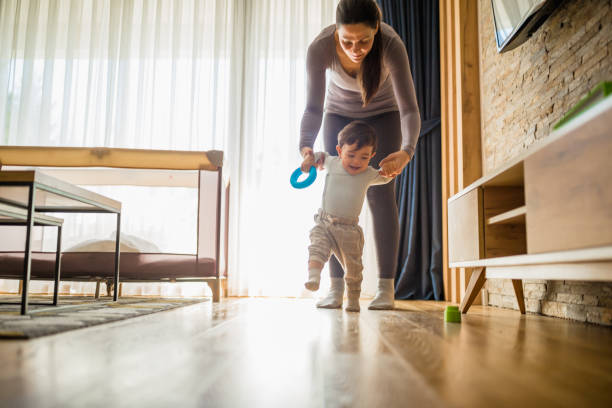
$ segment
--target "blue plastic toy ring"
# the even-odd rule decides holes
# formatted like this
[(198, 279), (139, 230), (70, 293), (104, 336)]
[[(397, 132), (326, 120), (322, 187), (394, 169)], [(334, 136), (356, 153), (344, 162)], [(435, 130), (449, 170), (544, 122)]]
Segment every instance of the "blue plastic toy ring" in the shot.
[(311, 185), (315, 180), (317, 175), (316, 166), (311, 166), (308, 177), (302, 181), (297, 181), (302, 173), (301, 168), (297, 168), (292, 174), (290, 178), (290, 183), (294, 188), (299, 189), (305, 188)]

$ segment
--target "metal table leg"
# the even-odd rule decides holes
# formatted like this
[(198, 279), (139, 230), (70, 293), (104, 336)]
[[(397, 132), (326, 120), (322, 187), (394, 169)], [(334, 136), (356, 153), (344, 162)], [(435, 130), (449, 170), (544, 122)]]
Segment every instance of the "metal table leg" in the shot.
[(33, 183), (29, 185), (26, 228), (25, 249), (23, 280), (23, 285), (21, 307), (21, 315), (27, 314), (28, 310), (28, 303), (29, 283), (31, 271), (31, 245), (33, 224), (34, 220), (35, 200), (35, 191), (36, 185)]
[(58, 226), (57, 239), (56, 255), (55, 268), (55, 281), (53, 299), (53, 305), (57, 305), (58, 303), (59, 286), (60, 280), (60, 273), (61, 265), (60, 267), (61, 259), (61, 246), (62, 226)]
[(117, 212), (117, 217), (116, 240), (115, 262), (114, 281), (114, 289), (113, 300), (116, 301), (118, 300), (119, 280), (119, 265), (120, 243), (120, 232), (121, 214)]

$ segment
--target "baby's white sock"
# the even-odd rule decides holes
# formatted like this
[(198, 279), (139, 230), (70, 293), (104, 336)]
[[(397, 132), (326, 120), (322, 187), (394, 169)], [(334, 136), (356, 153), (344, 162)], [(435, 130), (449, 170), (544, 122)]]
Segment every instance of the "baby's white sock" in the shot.
[(342, 307), (343, 298), (344, 294), (344, 278), (331, 278), (331, 286), (329, 292), (326, 297), (317, 302), (316, 306), (319, 308), (337, 309)]
[(354, 290), (349, 289), (348, 292), (348, 303), (345, 309), (348, 311), (355, 312), (359, 312), (360, 310), (359, 297), (360, 299), (360, 289)]
[(308, 281), (305, 284), (306, 289), (307, 289), (311, 291), (317, 291), (319, 288), (320, 281), (321, 269), (314, 268), (310, 268), (309, 271)]
[(394, 308), (394, 279), (378, 279), (378, 288), (375, 297), (368, 307), (368, 309), (373, 310), (389, 310)]

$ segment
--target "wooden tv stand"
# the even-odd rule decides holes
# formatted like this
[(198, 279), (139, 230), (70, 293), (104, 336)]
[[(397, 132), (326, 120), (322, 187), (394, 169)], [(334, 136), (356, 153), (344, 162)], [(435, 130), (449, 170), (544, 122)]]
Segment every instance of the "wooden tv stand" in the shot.
[(521, 313), (525, 313), (522, 279), (601, 281), (612, 281), (612, 98), (608, 98), (551, 134), (544, 140), (534, 145), (524, 154), (492, 173), (481, 178), (448, 200), (448, 227), (449, 267), (454, 268), (466, 268), (473, 271), (460, 307), (463, 313), (467, 312), (487, 278), (511, 278)]

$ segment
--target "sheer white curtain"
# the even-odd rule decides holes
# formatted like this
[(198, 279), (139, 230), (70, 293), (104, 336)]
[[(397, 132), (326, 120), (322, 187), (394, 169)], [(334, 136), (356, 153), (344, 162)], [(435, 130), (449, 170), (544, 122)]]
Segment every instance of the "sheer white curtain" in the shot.
[(232, 183), (237, 180), (237, 189), (241, 199), (233, 209), (234, 228), (230, 233), (233, 251), (238, 257), (229, 260), (233, 266), (229, 281), (231, 291), (239, 295), (283, 295), (296, 296), (302, 294), (307, 259), (308, 231), (312, 226), (313, 214), (320, 202), (322, 178), (311, 188), (299, 191), (291, 188), (288, 181), (291, 173), (300, 163), (298, 144), (300, 122), (305, 103), (305, 58), (308, 45), (324, 26), (334, 23), (336, 1), (298, 1), (270, 0), (247, 2), (245, 25), (243, 95), (243, 126), (241, 130), (239, 166), (233, 173)]
[[(31, 145), (97, 146), (195, 150), (218, 149), (226, 151), (225, 174), (231, 178), (229, 286), (231, 296), (300, 296), (305, 271), (309, 230), (320, 201), (322, 177), (310, 188), (296, 191), (288, 185), (289, 174), (301, 163), (297, 150), (301, 115), (305, 102), (305, 56), (308, 44), (324, 26), (333, 23), (337, 0), (118, 0), (109, 1), (31, 0), (1, 0), (0, 11), (0, 144)], [(185, 189), (136, 191), (131, 188), (98, 187), (99, 191), (124, 202), (123, 232), (153, 241), (164, 252), (195, 253), (195, 229), (190, 215), (195, 213), (195, 192)], [(72, 215), (65, 221), (64, 248), (88, 238), (107, 238), (112, 232), (112, 224), (99, 217)], [(375, 258), (368, 242), (364, 261), (366, 266), (365, 294), (370, 293)], [(159, 224), (157, 215), (171, 208), (176, 217)], [(369, 229), (369, 216), (364, 212), (364, 226)]]
[[(67, 0), (1, 0), (0, 5), (0, 143), (9, 145), (94, 146), (196, 150), (223, 149), (230, 133), (228, 127), (235, 118), (232, 111), (235, 101), (230, 99), (234, 26), (242, 24), (241, 3), (217, 0), (112, 0), (71, 1)], [(89, 187), (124, 202), (123, 232), (149, 240), (166, 252), (195, 253), (195, 232), (194, 220), (197, 202), (194, 190), (177, 188), (151, 189), (140, 187)], [(89, 239), (106, 239), (112, 236), (114, 227), (106, 215), (65, 215), (64, 249)], [(43, 247), (51, 250), (55, 238), (44, 235)], [(163, 213), (165, 223), (157, 222)]]
[[(242, 52), (242, 76), (233, 76), (241, 104), (240, 121), (236, 121), (231, 133), (240, 137), (230, 139), (226, 149), (230, 163), (233, 205), (231, 209), (229, 294), (244, 296), (311, 296), (303, 288), (307, 262), (308, 233), (313, 224), (313, 216), (320, 204), (324, 177), (319, 177), (314, 185), (304, 190), (296, 190), (290, 187), (288, 180), (291, 173), (301, 162), (298, 152), (299, 127), (305, 104), (306, 79), (305, 62), (307, 47), (322, 28), (334, 22), (337, 0), (260, 0), (245, 2), (245, 24), (240, 28), (244, 41), (237, 46)], [(363, 294), (372, 295), (375, 291), (376, 256), (373, 249), (370, 214), (365, 207), (360, 221), (366, 232), (365, 266)], [(323, 286), (329, 281), (325, 270), (323, 280)], [(322, 137), (314, 148), (322, 149)]]
[(0, 126), (3, 144), (131, 147), (166, 149), (206, 149), (223, 147), (227, 133), (231, 55), (230, 46), (234, 32), (230, 29), (237, 24), (234, 4), (228, 1), (212, 0), (126, 0), (120, 1), (20, 0), (3, 0), (0, 4)]

